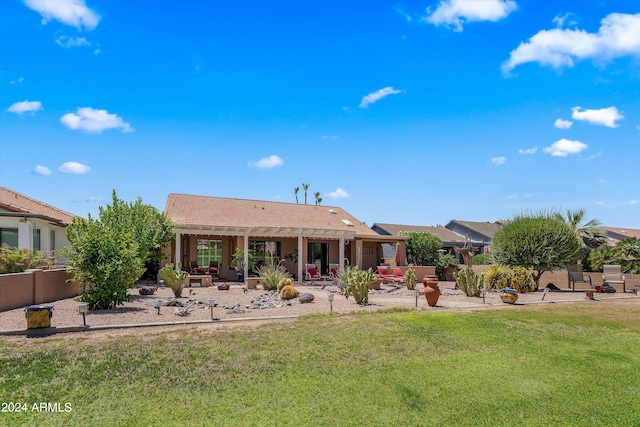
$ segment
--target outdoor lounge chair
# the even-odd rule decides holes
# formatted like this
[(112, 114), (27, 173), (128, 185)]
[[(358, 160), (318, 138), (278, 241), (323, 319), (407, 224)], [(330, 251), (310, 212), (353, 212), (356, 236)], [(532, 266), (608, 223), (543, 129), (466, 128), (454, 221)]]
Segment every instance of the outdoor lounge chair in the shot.
[(217, 276), (218, 272), (219, 265), (217, 261), (210, 261), (209, 266), (208, 272), (213, 276)]
[(206, 273), (205, 269), (199, 267), (197, 263), (197, 261), (190, 261), (190, 274), (193, 275), (202, 275), (206, 274)]
[(571, 285), (573, 291), (575, 291), (575, 283), (588, 283), (590, 288), (594, 288), (593, 287), (592, 281), (590, 276), (583, 273), (581, 265), (572, 265), (567, 268), (568, 276), (569, 281)]
[(339, 274), (339, 264), (329, 264), (329, 273), (330, 279), (337, 279)]
[(613, 285), (618, 284), (622, 284), (623, 292), (626, 292), (626, 280), (624, 275), (622, 275), (621, 269), (621, 265), (603, 265), (603, 285), (606, 284)]
[(393, 267), (395, 268), (392, 268), (392, 273), (393, 277), (400, 279), (401, 279), (401, 282), (405, 282), (405, 279), (404, 274), (401, 268), (397, 267)]
[(305, 280), (309, 280), (320, 279), (321, 275), (318, 271), (317, 266), (314, 264), (306, 264), (305, 276)]
[(396, 277), (391, 274), (389, 274), (389, 268), (385, 266), (378, 266), (377, 270), (380, 277), (383, 281), (384, 282), (400, 283), (404, 281), (404, 277), (400, 278)]

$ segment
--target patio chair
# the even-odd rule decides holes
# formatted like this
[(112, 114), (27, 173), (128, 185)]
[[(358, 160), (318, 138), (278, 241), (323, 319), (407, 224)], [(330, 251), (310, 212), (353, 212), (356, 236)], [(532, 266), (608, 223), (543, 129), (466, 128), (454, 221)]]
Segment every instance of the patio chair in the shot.
[(320, 279), (321, 275), (318, 271), (317, 266), (314, 264), (306, 264), (304, 275), (305, 273), (305, 280), (309, 280)]
[(571, 285), (573, 291), (575, 291), (575, 283), (588, 283), (590, 288), (593, 288), (592, 280), (590, 276), (583, 273), (581, 265), (572, 265), (567, 268), (568, 275), (568, 279)]
[(203, 275), (206, 273), (205, 269), (199, 267), (197, 263), (197, 261), (190, 261), (190, 273), (188, 274), (195, 275)]
[(209, 266), (208, 272), (213, 276), (217, 276), (218, 272), (219, 264), (217, 261), (210, 261)]
[(337, 279), (339, 274), (339, 264), (329, 264), (329, 273), (330, 279)]
[(624, 275), (622, 275), (621, 269), (621, 265), (603, 265), (603, 285), (606, 284), (612, 285), (617, 284), (622, 284), (623, 292), (626, 292), (626, 280)]
[(377, 269), (378, 274), (383, 281), (383, 282), (388, 283), (388, 282), (395, 283), (399, 283), (405, 280), (403, 279), (405, 278), (400, 278), (396, 277), (391, 274), (389, 274), (389, 267), (383, 266), (378, 266)]
[(401, 268), (397, 267), (393, 267), (392, 270), (392, 276), (402, 280), (399, 282), (404, 283), (405, 281), (405, 279), (404, 274)]

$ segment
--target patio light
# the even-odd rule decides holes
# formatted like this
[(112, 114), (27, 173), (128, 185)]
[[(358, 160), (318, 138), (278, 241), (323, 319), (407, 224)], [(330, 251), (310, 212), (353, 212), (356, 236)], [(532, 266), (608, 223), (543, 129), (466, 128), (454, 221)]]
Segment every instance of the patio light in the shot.
[(415, 306), (417, 310), (418, 307), (418, 297), (420, 293), (417, 289), (414, 290), (415, 300)]
[(213, 297), (209, 297), (208, 300), (209, 308), (210, 306), (211, 320), (213, 320), (214, 319), (213, 314), (213, 310), (215, 298)]
[(162, 301), (157, 301), (159, 302), (156, 302), (154, 306), (157, 310), (157, 314), (160, 315), (160, 309), (162, 306)]
[(487, 289), (483, 287), (482, 289), (481, 287), (481, 292), (483, 300), (483, 304), (485, 304), (485, 295), (487, 291)]
[(328, 300), (330, 304), (330, 312), (333, 312), (333, 304), (334, 298), (335, 296), (333, 292), (329, 292), (328, 295)]
[(89, 304), (85, 302), (80, 302), (82, 303), (78, 303), (78, 310), (79, 314), (82, 314), (83, 318), (83, 324), (86, 328), (87, 325), (86, 322), (86, 315), (88, 312), (88, 306)]

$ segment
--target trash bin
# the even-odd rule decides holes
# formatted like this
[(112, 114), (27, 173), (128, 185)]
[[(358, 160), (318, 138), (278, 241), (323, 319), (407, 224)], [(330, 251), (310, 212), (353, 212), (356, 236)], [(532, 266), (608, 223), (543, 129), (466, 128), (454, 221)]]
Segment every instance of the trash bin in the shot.
[(26, 306), (24, 310), (25, 310), (25, 315), (27, 322), (27, 329), (45, 328), (50, 327), (52, 314), (54, 308), (53, 306), (35, 305), (30, 306)]

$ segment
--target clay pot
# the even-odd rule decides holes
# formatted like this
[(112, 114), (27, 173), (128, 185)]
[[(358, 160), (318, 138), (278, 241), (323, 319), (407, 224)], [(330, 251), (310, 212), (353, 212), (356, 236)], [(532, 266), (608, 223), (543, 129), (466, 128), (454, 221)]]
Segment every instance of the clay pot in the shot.
[(502, 300), (504, 303), (513, 304), (517, 301), (518, 297), (518, 293), (517, 290), (508, 287), (506, 288), (501, 289), (500, 296)]
[(431, 307), (435, 307), (439, 298), (440, 294), (440, 290), (438, 286), (438, 281), (436, 277), (429, 277), (425, 276), (423, 279), (424, 290), (424, 294), (428, 304)]

